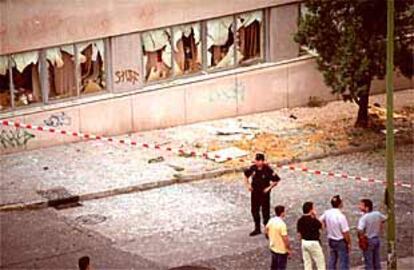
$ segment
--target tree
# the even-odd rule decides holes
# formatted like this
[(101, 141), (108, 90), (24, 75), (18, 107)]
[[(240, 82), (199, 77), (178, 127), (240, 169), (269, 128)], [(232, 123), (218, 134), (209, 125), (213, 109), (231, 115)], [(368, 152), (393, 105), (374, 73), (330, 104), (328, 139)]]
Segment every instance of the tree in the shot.
[[(302, 15), (300, 19), (298, 31), (293, 39), (303, 47), (316, 52), (316, 61), (319, 69), (322, 73), (326, 84), (331, 88), (333, 93), (340, 93), (344, 100), (357, 103), (359, 107), (357, 120), (354, 126), (361, 127), (368, 127), (368, 106), (371, 83), (374, 78), (383, 79), (386, 71), (387, 0), (305, 0)], [(394, 63), (404, 76), (409, 77), (413, 75), (413, 44), (414, 6), (411, 0), (395, 0), (395, 33), (394, 46), (395, 50)]]

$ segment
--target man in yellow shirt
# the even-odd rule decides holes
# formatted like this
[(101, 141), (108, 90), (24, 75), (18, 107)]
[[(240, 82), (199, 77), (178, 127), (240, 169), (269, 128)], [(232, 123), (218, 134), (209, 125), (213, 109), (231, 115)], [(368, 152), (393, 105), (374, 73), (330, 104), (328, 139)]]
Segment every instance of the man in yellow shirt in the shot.
[(272, 256), (271, 266), (271, 270), (285, 270), (286, 268), (288, 255), (291, 253), (287, 231), (287, 227), (285, 222), (283, 220), (285, 216), (285, 207), (281, 205), (275, 206), (276, 217), (271, 218), (267, 224), (265, 232), (269, 239), (269, 246)]

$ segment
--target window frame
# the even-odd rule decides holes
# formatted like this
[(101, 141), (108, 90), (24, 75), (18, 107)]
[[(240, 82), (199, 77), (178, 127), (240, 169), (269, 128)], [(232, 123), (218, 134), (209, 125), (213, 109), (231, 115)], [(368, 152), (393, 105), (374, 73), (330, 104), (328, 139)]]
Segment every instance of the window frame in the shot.
[(164, 84), (172, 82), (175, 78), (175, 74), (173, 66), (174, 62), (173, 55), (172, 49), (173, 51), (173, 38), (171, 38), (169, 43), (171, 48), (171, 54), (170, 58), (171, 64), (171, 72), (169, 77), (162, 79), (150, 81), (145, 80), (146, 75), (144, 56), (145, 58), (144, 47), (143, 33), (154, 31), (158, 31), (164, 29), (168, 29), (171, 36), (172, 37), (172, 31), (173, 26), (166, 26), (168, 27), (163, 27), (151, 29), (144, 31), (138, 32), (140, 36), (141, 44), (141, 56), (142, 56), (140, 60), (141, 62), (141, 72), (142, 72), (144, 76), (142, 76), (142, 83), (141, 88), (145, 86), (150, 86), (158, 84)]
[(203, 35), (203, 27), (202, 22), (205, 22), (203, 21), (193, 21), (195, 22), (190, 22), (182, 24), (176, 24), (178, 25), (171, 26), (171, 34), (173, 38), (174, 36), (174, 28), (179, 26), (182, 25), (187, 25), (198, 24), (200, 28), (200, 32), (201, 52), (201, 68), (199, 71), (185, 74), (176, 74), (174, 67), (174, 62), (175, 60), (173, 56), (173, 46), (174, 38), (171, 39), (171, 46), (172, 54), (171, 52), (172, 60), (172, 71), (173, 69), (172, 78), (175, 79), (183, 79), (190, 78), (194, 76), (196, 76), (203, 75), (204, 67), (204, 53), (205, 55), (205, 59), (207, 59), (207, 51), (204, 52), (204, 46), (206, 46), (204, 40)]
[[(255, 12), (260, 11), (262, 15), (262, 24), (260, 28), (260, 36), (261, 34), (260, 43), (260, 56), (255, 58), (249, 59), (240, 63), (237, 60), (237, 54), (235, 49), (235, 56), (236, 66), (240, 67), (244, 67), (267, 62), (266, 58), (268, 53), (267, 54), (266, 49), (269, 48), (270, 50), (270, 46), (266, 46), (269, 44), (268, 33), (267, 33), (269, 26), (268, 28), (269, 23), (268, 21), (270, 8), (262, 8), (260, 9), (250, 10), (245, 12), (241, 12), (234, 14), (236, 27), (236, 32), (237, 30), (237, 16), (243, 14), (251, 13)], [(237, 37), (237, 48), (239, 48), (238, 41), (238, 35), (236, 35)]]
[[(9, 86), (11, 93), (10, 98), (11, 96), (11, 106), (9, 111), (13, 111), (22, 109), (31, 108), (37, 107), (45, 104), (44, 101), (44, 95), (45, 95), (42, 83), (42, 78), (40, 66), (41, 56), (41, 51), (44, 49), (33, 49), (35, 50), (30, 50), (21, 52), (13, 53), (8, 55), (9, 77)], [(30, 103), (26, 105), (22, 106), (16, 106), (15, 95), (14, 95), (16, 88), (15, 90), (15, 85), (13, 79), (13, 56), (16, 55), (24, 53), (28, 53), (29, 52), (37, 52), (38, 56), (38, 62), (39, 82), (41, 97), (41, 101), (37, 102)]]
[[(75, 49), (75, 77), (77, 89), (77, 93), (76, 98), (83, 98), (96, 96), (102, 94), (108, 93), (112, 93), (113, 91), (112, 87), (112, 83), (109, 78), (109, 73), (110, 71), (107, 66), (112, 64), (107, 63), (110, 61), (110, 52), (107, 50), (110, 50), (109, 42), (109, 38), (98, 38), (96, 39), (88, 40), (80, 42), (74, 43)], [(79, 58), (80, 54), (79, 47), (81, 43), (91, 43), (98, 41), (102, 40), (104, 44), (104, 55), (102, 55), (103, 59), (103, 64), (104, 80), (105, 86), (102, 90), (92, 93), (82, 94), (81, 91), (82, 86), (81, 83), (81, 64)]]

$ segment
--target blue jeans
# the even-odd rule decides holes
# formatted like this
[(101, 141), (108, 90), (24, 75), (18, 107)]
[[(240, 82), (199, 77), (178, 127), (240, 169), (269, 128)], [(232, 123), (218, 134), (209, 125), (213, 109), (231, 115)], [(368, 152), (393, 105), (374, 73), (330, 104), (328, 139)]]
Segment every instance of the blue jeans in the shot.
[(350, 269), (349, 256), (349, 252), (345, 240), (335, 240), (329, 239), (330, 254), (328, 264), (328, 269), (331, 270), (336, 270), (337, 268), (336, 266), (339, 259), (339, 269), (342, 270), (348, 270)]
[(368, 239), (368, 248), (367, 250), (363, 252), (365, 264), (365, 269), (368, 270), (379, 270), (381, 269), (380, 256), (380, 240), (377, 236), (372, 238)]
[(288, 254), (282, 254), (276, 253), (271, 251), (272, 256), (271, 265), (271, 270), (285, 270), (287, 265), (287, 262)]

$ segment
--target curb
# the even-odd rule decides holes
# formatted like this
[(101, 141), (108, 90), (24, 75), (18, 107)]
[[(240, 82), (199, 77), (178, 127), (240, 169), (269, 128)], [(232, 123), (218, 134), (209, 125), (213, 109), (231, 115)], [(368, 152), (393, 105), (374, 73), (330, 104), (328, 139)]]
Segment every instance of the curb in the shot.
[[(126, 194), (145, 191), (173, 185), (198, 181), (207, 179), (214, 178), (233, 173), (240, 173), (248, 166), (240, 166), (235, 168), (224, 168), (198, 174), (186, 174), (188, 175), (175, 174), (173, 179), (167, 179), (130, 186), (83, 194), (52, 200), (40, 200), (24, 203), (15, 203), (0, 205), (0, 212), (31, 210), (37, 210), (69, 203), (75, 203)], [(385, 143), (379, 143), (371, 145), (364, 145), (351, 148), (314, 155), (303, 158), (286, 159), (277, 161), (270, 161), (269, 163), (273, 165), (283, 165), (311, 161), (331, 157), (355, 153), (358, 152), (364, 152), (384, 147)], [(414, 143), (411, 139), (407, 140), (399, 141), (399, 145), (406, 145)]]

